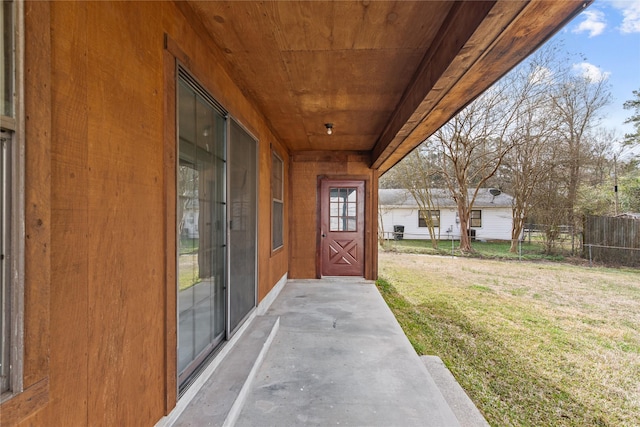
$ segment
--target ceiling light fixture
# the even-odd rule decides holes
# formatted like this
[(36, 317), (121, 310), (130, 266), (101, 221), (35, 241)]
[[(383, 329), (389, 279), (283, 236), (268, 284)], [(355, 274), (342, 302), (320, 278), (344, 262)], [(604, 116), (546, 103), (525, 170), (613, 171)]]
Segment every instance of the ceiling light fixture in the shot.
[(326, 131), (328, 135), (332, 135), (333, 131), (333, 123), (325, 123)]

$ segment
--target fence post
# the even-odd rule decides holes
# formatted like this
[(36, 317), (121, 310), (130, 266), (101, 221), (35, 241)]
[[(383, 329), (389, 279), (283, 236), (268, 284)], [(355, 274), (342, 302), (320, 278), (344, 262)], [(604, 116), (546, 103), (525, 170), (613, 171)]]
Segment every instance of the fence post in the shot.
[(519, 239), (518, 238), (519, 242), (518, 240), (519, 252), (519, 261), (523, 260), (522, 259), (522, 241)]
[(453, 238), (453, 234), (452, 232), (450, 236), (451, 238), (451, 255), (453, 258), (454, 254), (454, 245)]
[(589, 252), (589, 266), (592, 267), (592, 245), (590, 244), (588, 244)]

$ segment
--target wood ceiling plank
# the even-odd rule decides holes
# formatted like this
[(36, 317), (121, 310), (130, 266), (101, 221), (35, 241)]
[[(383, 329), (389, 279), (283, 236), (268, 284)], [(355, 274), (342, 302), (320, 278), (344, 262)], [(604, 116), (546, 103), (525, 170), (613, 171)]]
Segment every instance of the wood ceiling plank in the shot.
[[(398, 102), (413, 73), (451, 5), (445, 2), (191, 2), (192, 8), (200, 17), (211, 36), (222, 52), (236, 79), (241, 82), (244, 93), (255, 100), (263, 114), (270, 120), (277, 136), (293, 149), (312, 146), (310, 142), (301, 140), (314, 132), (306, 127), (320, 120), (293, 123), (288, 117), (299, 118), (314, 113), (360, 110), (362, 114), (355, 114), (343, 125), (359, 129), (368, 128), (367, 134), (380, 129), (380, 122), (367, 123), (365, 118), (372, 111), (390, 111)], [(374, 137), (370, 141), (369, 150), (375, 142)]]
[(343, 135), (345, 136), (333, 135), (330, 136), (325, 134), (326, 135), (312, 135), (308, 137), (309, 142), (312, 150), (325, 151), (331, 151), (335, 150), (338, 151), (351, 150), (370, 151), (371, 140), (375, 140), (377, 134), (373, 135)]
[[(374, 1), (370, 2), (362, 2), (367, 11), (366, 19), (363, 19), (363, 26), (358, 29), (353, 47), (357, 49), (385, 49), (400, 48), (416, 50), (422, 52), (431, 44), (441, 23), (445, 18), (453, 3), (443, 2), (429, 2), (419, 1), (415, 2), (401, 1), (394, 2), (384, 1)], [(348, 27), (350, 18), (347, 14), (340, 15), (341, 21), (336, 24), (340, 27)]]
[(282, 141), (286, 141), (287, 148), (290, 150), (298, 149), (296, 150), (313, 149), (308, 139), (308, 132), (304, 125), (302, 117), (296, 114), (285, 114), (277, 116), (271, 120), (272, 127), (278, 129), (278, 136)]
[[(297, 102), (298, 113), (305, 119), (305, 127), (308, 135), (314, 134), (314, 129), (322, 130), (323, 123), (330, 122), (340, 125), (342, 130), (349, 134), (372, 134), (379, 133), (391, 114), (391, 106), (397, 104), (406, 84), (411, 79), (411, 70), (415, 69), (421, 58), (415, 51), (397, 50), (364, 50), (331, 52), (322, 51), (306, 52), (299, 51), (282, 53), (288, 68), (288, 74)], [(369, 141), (368, 150), (373, 146), (377, 138), (373, 137)], [(295, 141), (286, 141), (294, 149), (298, 149)], [(348, 117), (343, 116), (346, 111), (350, 112)], [(384, 116), (380, 116), (380, 111), (384, 111)], [(376, 119), (371, 120), (372, 114)], [(313, 140), (310, 145), (314, 147)]]
[(397, 92), (393, 93), (378, 94), (370, 93), (348, 93), (344, 92), (333, 93), (326, 97), (320, 97), (316, 94), (308, 93), (298, 95), (301, 107), (307, 113), (323, 113), (336, 110), (336, 106), (340, 106), (340, 110), (345, 111), (354, 111), (359, 110), (366, 106), (368, 111), (384, 111), (391, 112), (394, 105), (396, 105), (400, 96)]
[(327, 2), (314, 1), (312, 2), (275, 2), (277, 10), (275, 23), (278, 28), (278, 43), (281, 51), (296, 51), (374, 49), (384, 49), (403, 48), (423, 51), (431, 42), (441, 21), (452, 4), (445, 2), (400, 1), (398, 2), (356, 1)]
[[(396, 150), (401, 152), (424, 136), (417, 129), (425, 129), (422, 124), (427, 116), (432, 124), (452, 111), (456, 111), (492, 81), (493, 67), (473, 77), (478, 81), (452, 95), (460, 80), (493, 44), (500, 34), (529, 2), (508, 0), (488, 1), (414, 1), (366, 1), (280, 1), (268, 2), (246, 1), (189, 1), (189, 7), (199, 17), (241, 89), (267, 119), (276, 137), (292, 150), (315, 149), (315, 142), (310, 140), (327, 117), (345, 112), (351, 113), (339, 127), (348, 135), (359, 132), (368, 137), (380, 128), (380, 123), (368, 121), (372, 114), (379, 120), (377, 113), (392, 111), (383, 132), (368, 147), (373, 150), (374, 168), (386, 167), (398, 157)], [(558, 25), (564, 9), (555, 2), (543, 1), (536, 9), (539, 17), (529, 16), (522, 35), (527, 42), (530, 32), (544, 31), (544, 25)], [(494, 56), (495, 70), (502, 74), (505, 69), (505, 58)], [(504, 55), (510, 55), (511, 47), (505, 44)], [(522, 54), (532, 51), (523, 47)]]
[(375, 95), (380, 94), (396, 93), (399, 98), (407, 82), (411, 79), (413, 72), (422, 58), (422, 54), (415, 51), (392, 49), (383, 50), (366, 50), (329, 52), (323, 51), (301, 52), (283, 52), (283, 56), (295, 95), (310, 93), (326, 97), (340, 91), (346, 93)]
[(379, 111), (359, 110), (345, 111), (339, 110), (335, 111), (331, 110), (320, 114), (310, 113), (305, 113), (302, 117), (309, 125), (304, 126), (309, 130), (308, 135), (326, 135), (325, 123), (333, 123), (334, 127), (334, 135), (360, 135), (364, 134), (371, 135), (378, 135), (384, 126), (391, 111)]

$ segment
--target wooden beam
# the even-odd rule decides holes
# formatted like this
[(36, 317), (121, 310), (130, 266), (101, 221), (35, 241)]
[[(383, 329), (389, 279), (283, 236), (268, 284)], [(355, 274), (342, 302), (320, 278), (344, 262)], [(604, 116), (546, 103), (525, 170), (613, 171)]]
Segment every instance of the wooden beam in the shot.
[(404, 139), (423, 118), (419, 107), (449, 66), (460, 53), (465, 45), (485, 19), (496, 3), (495, 1), (480, 1), (476, 2), (461, 2), (455, 3), (441, 27), (436, 38), (424, 57), (413, 78), (385, 129), (378, 140), (373, 150), (373, 161), (372, 168), (377, 169), (385, 158), (389, 156)]

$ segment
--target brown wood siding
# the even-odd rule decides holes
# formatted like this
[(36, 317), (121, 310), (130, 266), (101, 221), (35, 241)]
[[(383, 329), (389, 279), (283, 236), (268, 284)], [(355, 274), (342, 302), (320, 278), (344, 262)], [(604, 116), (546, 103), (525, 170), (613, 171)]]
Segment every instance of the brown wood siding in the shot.
[[(88, 297), (87, 276), (88, 272), (87, 157), (87, 147), (86, 143), (88, 122), (85, 112), (87, 107), (87, 35), (86, 28), (87, 14), (86, 5), (51, 4), (51, 19), (52, 107), (51, 162), (52, 166), (51, 187), (51, 309), (50, 327), (51, 339), (50, 362), (50, 400), (45, 412), (39, 412), (38, 424), (44, 424), (51, 420), (66, 420), (71, 424), (87, 423), (88, 375)], [(55, 37), (63, 33), (66, 37)]]
[(25, 212), (27, 235), (25, 246), (25, 282), (29, 284), (25, 290), (25, 303), (27, 307), (25, 322), (24, 389), (37, 383), (47, 376), (49, 369), (49, 321), (51, 266), (50, 259), (51, 224), (51, 106), (52, 94), (50, 88), (51, 74), (50, 43), (49, 34), (50, 28), (47, 22), (49, 14), (49, 4), (42, 2), (28, 3), (25, 13), (34, 18), (25, 20), (27, 37), (26, 42), (28, 59), (34, 59), (35, 65), (26, 69), (25, 110), (29, 113), (26, 118), (26, 143), (25, 200)]
[(274, 145), (287, 165), (289, 154), (276, 139), (267, 122), (222, 66), (215, 45), (189, 13), (189, 9), (171, 2), (27, 2), (26, 24), (28, 29), (26, 62), (27, 114), (27, 167), (26, 210), (27, 244), (25, 312), (25, 392), (3, 404), (3, 425), (152, 425), (175, 406), (175, 362), (175, 304), (168, 303), (171, 277), (175, 244), (171, 194), (175, 172), (169, 165), (175, 158), (175, 143), (167, 143), (169, 133), (174, 132), (175, 108), (167, 103), (167, 80), (175, 56), (165, 49), (165, 34), (185, 55), (181, 60), (223, 106), (259, 139), (259, 227), (258, 231), (259, 299), (263, 298), (287, 271), (289, 241), (285, 234), (285, 248), (272, 254), (270, 246), (270, 144)]
[(26, 64), (25, 71), (25, 148), (25, 229), (26, 233), (25, 250), (24, 329), (23, 392), (0, 405), (0, 424), (10, 426), (27, 419), (34, 420), (34, 415), (48, 404), (49, 398), (50, 341), (51, 223), (51, 103), (52, 99), (51, 86), (50, 26), (49, 22), (50, 12), (48, 3), (36, 2), (25, 4), (25, 48), (24, 56)]
[[(176, 263), (170, 261), (177, 258), (176, 216), (177, 190), (176, 170), (177, 154), (175, 138), (177, 134), (176, 121), (166, 119), (164, 125), (164, 207), (164, 237), (165, 259), (164, 271), (165, 277), (164, 311), (165, 315), (164, 370), (165, 413), (169, 413), (177, 400), (177, 364), (169, 362), (176, 359), (177, 333), (178, 326), (174, 316), (168, 314), (177, 312), (177, 287), (173, 284), (177, 283), (177, 268)], [(177, 85), (176, 76), (175, 56), (167, 48), (164, 52), (164, 85), (165, 89), (164, 100), (164, 116), (167, 118), (176, 116), (176, 89)]]
[(299, 152), (292, 154), (290, 178), (291, 203), (290, 210), (290, 233), (291, 245), (289, 267), (289, 277), (296, 279), (319, 277), (317, 259), (319, 244), (319, 234), (318, 223), (319, 207), (317, 197), (319, 177), (335, 179), (365, 179), (365, 211), (365, 279), (375, 279), (377, 275), (377, 243), (375, 233), (377, 226), (377, 185), (376, 172), (369, 168), (370, 158), (369, 153), (347, 152)]
[[(136, 1), (123, 8), (109, 1), (88, 5), (88, 104), (87, 170), (88, 258), (88, 346), (90, 354), (88, 366), (88, 419), (90, 424), (105, 425), (141, 425), (156, 417), (164, 410), (163, 352), (164, 334), (163, 268), (164, 264), (163, 215), (163, 146), (162, 53), (158, 39), (161, 30), (156, 22), (157, 14), (149, 14), (148, 7)], [(129, 397), (145, 404), (134, 405), (127, 402)]]

